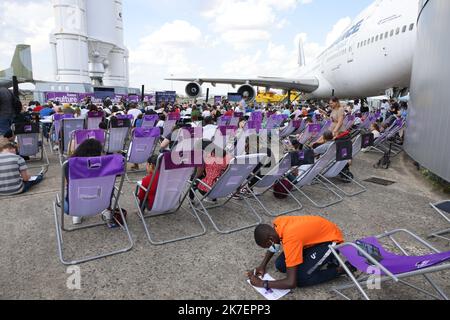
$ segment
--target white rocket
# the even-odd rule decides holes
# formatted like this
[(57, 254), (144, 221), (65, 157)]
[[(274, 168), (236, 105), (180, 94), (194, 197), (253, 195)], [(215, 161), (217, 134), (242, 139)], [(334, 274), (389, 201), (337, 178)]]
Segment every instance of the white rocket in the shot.
[(55, 30), (49, 39), (52, 47), (56, 82), (91, 83), (95, 85), (129, 87), (128, 51), (124, 44), (123, 33), (122, 0), (52, 0), (55, 14)]

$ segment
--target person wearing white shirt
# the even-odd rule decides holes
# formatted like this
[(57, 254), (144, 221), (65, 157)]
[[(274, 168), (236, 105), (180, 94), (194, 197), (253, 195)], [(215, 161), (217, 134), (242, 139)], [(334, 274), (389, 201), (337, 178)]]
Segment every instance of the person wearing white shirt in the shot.
[(213, 119), (212, 117), (208, 117), (204, 119), (205, 125), (203, 128), (203, 140), (212, 141), (216, 133), (218, 126), (213, 124)]
[(133, 115), (134, 120), (133, 121), (133, 125), (136, 120), (142, 113), (139, 109), (136, 108), (136, 105), (132, 104), (131, 107), (131, 109), (126, 113), (129, 115)]
[(211, 111), (210, 113), (209, 109), (205, 109), (202, 114), (202, 117), (205, 118), (210, 117), (211, 115)]

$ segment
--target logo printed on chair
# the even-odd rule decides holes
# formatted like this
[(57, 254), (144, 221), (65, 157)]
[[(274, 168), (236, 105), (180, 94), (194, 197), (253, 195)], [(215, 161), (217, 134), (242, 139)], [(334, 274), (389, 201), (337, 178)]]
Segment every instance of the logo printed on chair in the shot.
[(422, 269), (428, 267), (428, 265), (429, 265), (431, 261), (429, 260), (425, 260), (427, 261), (420, 262), (416, 264), (416, 268), (418, 269)]

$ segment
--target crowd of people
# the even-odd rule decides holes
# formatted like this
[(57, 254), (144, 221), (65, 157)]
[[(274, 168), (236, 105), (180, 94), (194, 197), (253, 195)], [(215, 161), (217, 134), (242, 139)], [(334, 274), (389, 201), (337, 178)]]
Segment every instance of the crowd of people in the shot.
[[(370, 110), (364, 102), (360, 100), (345, 104), (333, 96), (327, 103), (304, 102), (285, 105), (260, 105), (243, 103), (233, 104), (226, 101), (213, 105), (206, 103), (189, 103), (153, 105), (121, 102), (117, 104), (108, 99), (99, 105), (88, 101), (78, 104), (62, 104), (56, 101), (50, 101), (43, 105), (36, 101), (31, 102), (19, 113), (14, 107), (14, 98), (4, 90), (0, 92), (0, 196), (23, 194), (43, 180), (45, 171), (40, 172), (37, 176), (31, 177), (27, 171), (26, 158), (20, 156), (12, 128), (14, 122), (35, 121), (51, 117), (55, 114), (70, 114), (77, 118), (86, 118), (89, 112), (103, 112), (104, 118), (100, 125), (101, 129), (108, 130), (111, 119), (123, 115), (132, 115), (132, 127), (141, 127), (145, 115), (159, 115), (156, 127), (161, 129), (161, 137), (159, 146), (149, 158), (146, 167), (146, 174), (142, 181), (142, 186), (149, 192), (139, 191), (138, 197), (148, 210), (152, 209), (158, 187), (159, 175), (157, 167), (159, 153), (173, 150), (177, 142), (177, 130), (189, 127), (202, 128), (202, 150), (210, 150), (204, 155), (206, 164), (195, 174), (199, 182), (189, 196), (194, 200), (193, 191), (205, 195), (225, 171), (234, 155), (225, 149), (207, 147), (214, 143), (214, 138), (219, 127), (218, 122), (221, 117), (226, 116), (240, 115), (238, 130), (244, 130), (252, 112), (260, 111), (267, 120), (269, 115), (284, 115), (284, 120), (279, 129), (286, 127), (290, 121), (304, 120), (308, 125), (325, 119), (331, 121), (331, 125), (316, 140), (303, 143), (301, 133), (290, 137), (287, 151), (312, 150), (318, 159), (325, 154), (334, 141), (348, 137), (352, 133), (344, 122), (349, 113), (356, 116), (353, 126), (357, 127), (365, 118)], [(315, 262), (308, 257), (313, 256), (325, 256), (329, 243), (343, 243), (343, 234), (335, 224), (320, 217), (285, 217), (275, 220), (273, 226), (261, 225), (255, 230), (255, 239), (258, 245), (270, 250), (262, 264), (249, 277), (253, 285), (261, 287), (282, 289), (314, 285), (336, 278), (344, 272), (337, 262), (330, 258), (323, 261), (327, 268), (317, 268), (310, 272)], [(380, 108), (381, 119), (371, 125), (370, 130), (376, 139), (397, 119), (407, 117), (407, 107), (405, 103), (399, 104), (393, 100), (383, 102)], [(258, 276), (264, 275), (267, 264), (274, 254), (280, 253), (281, 245), (285, 249), (276, 262), (277, 269), (287, 274), (287, 279), (270, 283), (261, 281)], [(70, 157), (97, 157), (103, 154), (104, 148), (98, 140), (88, 139), (74, 150)], [(163, 135), (164, 124), (169, 115), (174, 113), (179, 114), (179, 121), (170, 133)], [(110, 226), (114, 227), (112, 220), (113, 214), (110, 209), (101, 214)], [(244, 152), (250, 153), (253, 147), (248, 136)], [(260, 174), (260, 169), (271, 165), (270, 161), (257, 167), (254, 174)], [(293, 170), (288, 180), (295, 181), (299, 173)], [(43, 124), (44, 135), (48, 137), (50, 125)], [(73, 224), (82, 224), (82, 218), (73, 217)], [(345, 177), (351, 176), (350, 163), (345, 170)], [(270, 148), (266, 148), (268, 159), (274, 158)], [(63, 205), (67, 213), (69, 206), (67, 196)]]

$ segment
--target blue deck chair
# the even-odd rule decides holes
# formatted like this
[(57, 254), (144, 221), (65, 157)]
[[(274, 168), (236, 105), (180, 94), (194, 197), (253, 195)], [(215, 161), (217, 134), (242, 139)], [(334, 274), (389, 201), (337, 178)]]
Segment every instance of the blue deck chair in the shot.
[[(40, 168), (44, 169), (49, 167), (49, 159), (46, 151), (44, 147), (44, 140), (43, 135), (38, 124), (30, 123), (19, 123), (13, 125), (13, 134), (17, 137), (18, 147), (18, 152), (21, 157), (30, 157), (27, 164), (29, 169)], [(28, 163), (42, 162), (43, 160), (43, 164), (39, 165), (34, 165), (30, 166)]]
[[(194, 205), (194, 210), (204, 213), (218, 233), (224, 234), (228, 234), (254, 227), (263, 221), (246, 197), (240, 197), (246, 204), (245, 208), (250, 209), (252, 214), (257, 218), (257, 222), (252, 224), (240, 227), (224, 230), (219, 227), (214, 220), (209, 211), (217, 208), (226, 206), (231, 200), (237, 206), (244, 208), (241, 204), (236, 201), (233, 201), (233, 197), (239, 194), (242, 189), (246, 187), (249, 182), (248, 177), (251, 176), (257, 165), (267, 157), (267, 155), (261, 154), (255, 154), (249, 155), (235, 157), (230, 163), (226, 171), (212, 187), (205, 184), (200, 180), (196, 179), (198, 183), (204, 185), (209, 191), (203, 196), (199, 196), (193, 189), (198, 209)], [(211, 205), (207, 204), (207, 200), (214, 200), (218, 202), (218, 204)]]
[[(161, 245), (199, 237), (206, 233), (206, 228), (197, 213), (193, 208), (191, 201), (187, 196), (192, 186), (192, 178), (196, 171), (196, 167), (202, 163), (202, 157), (200, 153), (199, 163), (197, 164), (192, 159), (188, 159), (183, 163), (184, 159), (180, 157), (179, 161), (174, 161), (172, 158), (173, 153), (169, 152), (165, 152), (159, 156), (156, 167), (155, 172), (159, 172), (159, 177), (157, 186), (157, 190), (152, 208), (148, 208), (148, 203), (149, 189), (142, 186), (141, 182), (138, 182), (134, 196), (135, 202), (148, 239), (152, 245)], [(194, 215), (201, 227), (202, 231), (193, 235), (179, 236), (165, 240), (155, 240), (150, 231), (150, 226), (146, 220), (160, 216), (178, 213), (183, 210)], [(138, 195), (140, 190), (145, 191), (145, 196), (144, 201), (140, 202)], [(186, 198), (191, 209), (190, 211), (184, 205)], [(153, 185), (155, 177), (154, 175), (150, 182), (149, 186)]]
[[(124, 176), (126, 169), (125, 160), (123, 156), (119, 155), (107, 155), (109, 156), (86, 158), (72, 158), (65, 162), (62, 168), (61, 195), (57, 194), (56, 199), (53, 205), (54, 209), (54, 217), (56, 229), (58, 249), (60, 261), (65, 265), (75, 265), (130, 251), (133, 246), (133, 240), (129, 231), (127, 223), (120, 205), (119, 200), (124, 181)], [(77, 232), (81, 230), (107, 225), (104, 223), (92, 224), (71, 229), (66, 228), (64, 220), (66, 215), (80, 217), (89, 217), (100, 216), (102, 212), (109, 208), (113, 209), (114, 212), (119, 209), (122, 222), (116, 221), (120, 226), (122, 230), (127, 234), (129, 245), (122, 249), (109, 252), (72, 260), (67, 260), (64, 256), (63, 243), (67, 243), (67, 239), (63, 241), (63, 233)], [(120, 183), (118, 188), (115, 188), (115, 183), (119, 176)], [(68, 212), (64, 212), (65, 202), (68, 204)], [(66, 190), (66, 178), (67, 180), (67, 193)]]
[[(351, 300), (341, 291), (356, 287), (366, 300), (370, 300), (369, 295), (363, 287), (368, 280), (373, 279), (374, 275), (379, 276), (380, 283), (388, 281), (393, 281), (407, 286), (436, 299), (448, 300), (447, 294), (428, 276), (430, 274), (450, 269), (450, 263), (446, 263), (450, 258), (450, 252), (442, 253), (417, 235), (407, 230), (399, 229), (375, 237), (371, 237), (357, 241), (354, 243), (346, 243), (336, 246), (330, 246), (330, 250), (336, 259), (346, 272), (351, 280), (351, 284), (340, 286), (333, 289), (333, 291), (346, 299)], [(406, 234), (416, 241), (415, 243), (423, 245), (434, 253), (424, 256), (411, 256), (400, 244), (394, 236), (398, 234)], [(404, 280), (416, 276), (424, 276), (425, 280), (433, 287), (437, 295), (429, 292), (419, 287)], [(380, 242), (381, 239), (388, 239), (394, 244), (396, 248), (402, 252), (402, 255), (387, 251)], [(341, 255), (352, 265), (367, 276), (360, 279), (356, 279), (342, 258)]]
[[(434, 203), (434, 204), (430, 203), (431, 207), (436, 210), (439, 215), (444, 218), (447, 223), (450, 223), (450, 200), (446, 200), (448, 201), (443, 201), (438, 203)], [(443, 236), (450, 233), (450, 228), (448, 228), (441, 231), (435, 232), (428, 237), (433, 238), (440, 238), (445, 240), (450, 241), (449, 237)]]

